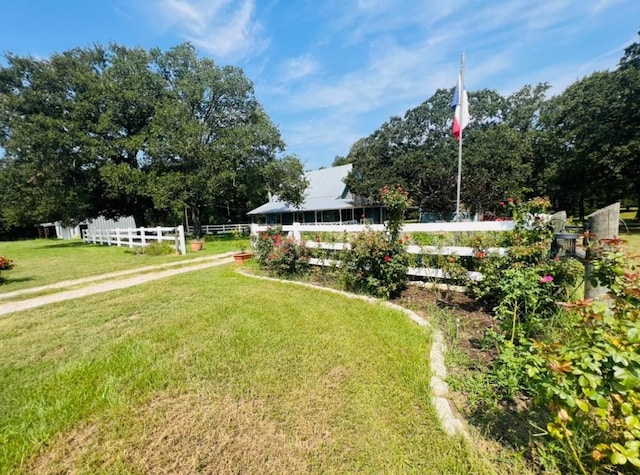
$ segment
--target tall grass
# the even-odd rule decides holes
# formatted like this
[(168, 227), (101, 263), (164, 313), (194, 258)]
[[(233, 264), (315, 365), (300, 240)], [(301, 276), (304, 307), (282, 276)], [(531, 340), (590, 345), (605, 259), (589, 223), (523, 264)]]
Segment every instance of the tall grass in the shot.
[(302, 473), (479, 473), (478, 460), (464, 441), (444, 435), (430, 404), (428, 355), (430, 335), (396, 311), (326, 293), (283, 284), (254, 280), (237, 274), (227, 267), (194, 272), (146, 285), (16, 314), (0, 319), (0, 462), (1, 472), (44, 473)]

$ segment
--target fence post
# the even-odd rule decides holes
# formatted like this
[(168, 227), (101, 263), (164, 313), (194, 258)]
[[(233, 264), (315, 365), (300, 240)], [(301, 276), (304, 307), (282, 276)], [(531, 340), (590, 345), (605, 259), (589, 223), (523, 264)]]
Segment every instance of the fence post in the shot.
[[(595, 240), (612, 238), (618, 234), (620, 217), (620, 203), (618, 202), (596, 211), (588, 216), (587, 230), (595, 234)], [(591, 256), (591, 252), (588, 248), (586, 254), (585, 277), (585, 298), (600, 299), (610, 290), (606, 287), (600, 285), (596, 286), (591, 285), (590, 280), (590, 276), (592, 272)]]
[(300, 224), (299, 222), (294, 222), (293, 225), (293, 229), (292, 231), (294, 240), (296, 244), (300, 244), (301, 243), (301, 239)]
[(133, 248), (133, 237), (132, 230), (131, 228), (127, 228), (127, 234), (129, 246), (131, 248)]
[(177, 228), (178, 233), (177, 240), (178, 238), (178, 243), (177, 243), (179, 247), (176, 250), (182, 255), (186, 255), (186, 248), (185, 237), (184, 226), (180, 224)]
[(160, 245), (162, 243), (162, 239), (163, 235), (162, 232), (162, 228), (159, 226), (157, 226), (156, 231), (157, 237), (157, 241)]

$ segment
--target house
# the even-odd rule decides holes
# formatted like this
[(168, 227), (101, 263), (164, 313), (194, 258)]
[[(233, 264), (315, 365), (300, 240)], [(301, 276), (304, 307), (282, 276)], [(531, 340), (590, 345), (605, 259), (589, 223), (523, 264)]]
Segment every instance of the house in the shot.
[(352, 169), (352, 163), (341, 166), (306, 172), (305, 176), (309, 184), (304, 202), (298, 207), (294, 207), (283, 202), (276, 196), (272, 197), (269, 202), (247, 213), (251, 217), (253, 222), (264, 224), (275, 224), (286, 225), (294, 222), (307, 223), (326, 223), (353, 224), (361, 223), (380, 224), (384, 218), (384, 212), (379, 204), (374, 203), (370, 200), (353, 195), (343, 181)]

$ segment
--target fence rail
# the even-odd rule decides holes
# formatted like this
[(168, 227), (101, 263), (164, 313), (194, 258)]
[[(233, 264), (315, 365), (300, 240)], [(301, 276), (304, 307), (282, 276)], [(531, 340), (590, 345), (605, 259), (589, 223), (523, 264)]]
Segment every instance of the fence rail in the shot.
[[(251, 228), (251, 224), (245, 223), (241, 223), (237, 224), (229, 224), (201, 225), (201, 231), (206, 234), (229, 233), (238, 230), (242, 232), (249, 232)], [(187, 231), (189, 234), (193, 234), (194, 226), (188, 226)]]
[[(383, 231), (385, 225), (348, 225), (343, 223), (329, 224), (295, 224), (282, 226), (282, 231), (288, 233), (297, 243), (304, 243), (305, 247), (312, 249), (319, 249), (333, 251), (350, 250), (350, 244), (345, 242), (330, 242), (302, 241), (301, 232), (322, 232), (353, 233), (362, 232), (366, 230)], [(454, 222), (405, 224), (402, 229), (402, 233), (410, 233), (423, 232), (428, 233), (495, 232), (502, 232), (514, 230), (514, 221), (488, 221), (486, 222)], [(463, 257), (476, 255), (477, 250), (467, 246), (430, 246), (408, 245), (406, 249), (408, 253), (416, 255), (438, 255)], [(437, 268), (421, 267), (409, 267), (408, 275), (415, 277), (442, 280), (451, 278), (445, 270)], [(340, 267), (342, 261), (329, 257), (323, 258), (311, 258), (308, 262), (312, 265), (330, 267)], [(504, 256), (508, 253), (508, 248), (493, 247), (482, 250), (488, 254)], [(267, 231), (270, 226), (252, 224), (251, 229), (252, 236)], [(467, 271), (467, 277), (472, 281), (482, 280), (482, 273), (475, 271)]]
[[(404, 224), (402, 230), (407, 233), (414, 232), (436, 233), (457, 232), (464, 232), (509, 231), (514, 228), (514, 221), (479, 221), (477, 222), (453, 222), (431, 223), (418, 223)], [(295, 238), (296, 233), (307, 232), (336, 232), (340, 233), (344, 232), (349, 233), (362, 232), (366, 230), (380, 231), (384, 230), (384, 224), (374, 224), (370, 225), (362, 224), (346, 224), (342, 223), (330, 224), (308, 224), (294, 223), (294, 224), (281, 226), (283, 232), (292, 232)], [(266, 231), (272, 226), (267, 225), (251, 224), (251, 234), (255, 234)]]
[(130, 228), (121, 229), (117, 228), (111, 229), (90, 229), (84, 230), (82, 238), (85, 243), (104, 244), (108, 245), (125, 246), (131, 248), (145, 246), (154, 242), (168, 242), (173, 243), (177, 253), (182, 254), (186, 254), (186, 248), (184, 232), (184, 227), (181, 225), (176, 227)]

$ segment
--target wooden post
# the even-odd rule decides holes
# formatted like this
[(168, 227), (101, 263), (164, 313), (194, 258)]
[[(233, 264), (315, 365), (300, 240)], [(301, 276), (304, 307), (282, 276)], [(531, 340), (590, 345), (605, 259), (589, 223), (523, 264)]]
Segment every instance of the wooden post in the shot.
[(300, 225), (300, 223), (298, 222), (294, 222), (293, 225), (292, 235), (296, 244), (300, 244), (301, 242), (301, 233), (299, 229)]
[[(620, 216), (620, 203), (618, 202), (596, 211), (588, 216), (587, 230), (595, 234), (594, 240), (605, 239), (610, 239), (618, 235)], [(592, 258), (592, 251), (587, 248), (585, 268), (585, 298), (600, 299), (610, 290), (608, 288), (600, 285), (594, 286), (589, 282), (592, 271), (592, 265), (590, 261)]]
[(177, 228), (178, 232), (179, 246), (179, 250), (180, 254), (185, 255), (186, 255), (186, 249), (185, 236), (184, 227), (185, 226), (181, 225)]

